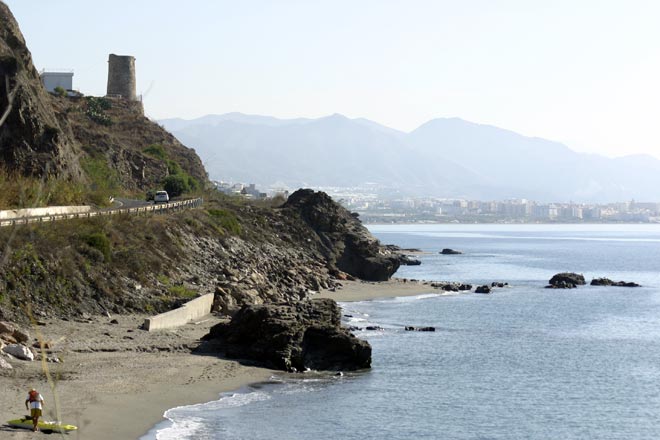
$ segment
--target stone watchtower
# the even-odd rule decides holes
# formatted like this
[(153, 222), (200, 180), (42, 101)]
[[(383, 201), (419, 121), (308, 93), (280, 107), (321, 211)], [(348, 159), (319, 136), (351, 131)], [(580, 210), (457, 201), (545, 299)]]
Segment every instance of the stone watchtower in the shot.
[(107, 96), (120, 96), (126, 99), (133, 101), (137, 99), (136, 94), (135, 63), (135, 58), (132, 56), (123, 56), (110, 54), (109, 57), (107, 92)]

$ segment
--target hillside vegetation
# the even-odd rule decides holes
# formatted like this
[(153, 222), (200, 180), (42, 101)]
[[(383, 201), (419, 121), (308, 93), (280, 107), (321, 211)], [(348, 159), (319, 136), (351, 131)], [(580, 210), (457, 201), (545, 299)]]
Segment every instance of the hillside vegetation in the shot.
[(322, 193), (305, 190), (297, 191), (281, 207), (264, 201), (254, 205), (242, 199), (226, 197), (207, 189), (208, 177), (198, 156), (158, 125), (144, 117), (141, 102), (93, 97), (73, 98), (45, 93), (18, 26), (6, 5), (0, 1), (0, 116), (0, 152), (0, 208), (87, 203), (105, 205), (111, 196), (130, 195), (144, 196), (147, 191), (165, 187), (176, 193), (195, 192), (205, 197), (203, 208), (162, 215), (100, 217), (0, 228), (0, 319), (25, 321), (49, 315), (69, 319), (94, 314), (166, 311), (200, 294), (215, 293), (215, 307), (227, 313), (246, 303), (278, 302), (306, 298), (310, 291), (334, 287), (339, 279), (358, 277), (375, 281), (389, 278), (399, 267), (399, 257), (389, 254), (351, 214)]
[(323, 193), (302, 190), (292, 195), (292, 199), (281, 207), (256, 206), (243, 200), (219, 195), (207, 195), (204, 208), (189, 210), (167, 215), (100, 217), (0, 229), (0, 247), (3, 251), (0, 267), (0, 318), (21, 321), (42, 316), (80, 317), (86, 314), (166, 311), (200, 294), (216, 293), (216, 308), (228, 313), (245, 303), (279, 302), (307, 297), (311, 291), (335, 287), (338, 279), (357, 277), (376, 280), (387, 279), (398, 267), (398, 256), (388, 254), (357, 220)]

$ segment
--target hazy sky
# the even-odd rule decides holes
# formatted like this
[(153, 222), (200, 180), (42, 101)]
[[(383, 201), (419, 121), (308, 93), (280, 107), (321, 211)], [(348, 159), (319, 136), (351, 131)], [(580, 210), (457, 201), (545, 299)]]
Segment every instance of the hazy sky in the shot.
[(646, 152), (660, 158), (660, 0), (449, 0), (290, 0), (266, 1), (238, 0), (116, 0), (105, 2), (82, 0), (6, 0), (20, 23), (37, 68), (74, 68), (74, 87), (87, 94), (105, 94), (108, 53), (135, 55), (139, 93), (143, 93), (146, 112), (152, 118), (180, 117), (188, 119), (212, 113), (240, 112), (284, 117), (318, 117), (337, 112), (352, 117), (364, 117), (407, 132), (432, 118), (453, 116), (563, 142), (574, 149), (614, 156)]

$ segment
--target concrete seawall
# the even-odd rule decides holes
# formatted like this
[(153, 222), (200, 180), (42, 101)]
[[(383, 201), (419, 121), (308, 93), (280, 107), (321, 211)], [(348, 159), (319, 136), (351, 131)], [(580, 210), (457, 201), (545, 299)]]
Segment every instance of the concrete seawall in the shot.
[(145, 319), (144, 325), (144, 329), (148, 331), (178, 327), (187, 323), (193, 320), (209, 314), (214, 300), (214, 294), (210, 293), (197, 298), (190, 301), (179, 308)]

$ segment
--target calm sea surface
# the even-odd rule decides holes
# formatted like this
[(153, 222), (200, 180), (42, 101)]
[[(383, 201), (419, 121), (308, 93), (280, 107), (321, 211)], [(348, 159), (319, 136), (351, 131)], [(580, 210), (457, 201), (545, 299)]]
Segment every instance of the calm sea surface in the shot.
[[(309, 373), (223, 395), (215, 402), (172, 409), (165, 414), (171, 421), (156, 426), (144, 439), (345, 439), (660, 439), (660, 225), (399, 225), (369, 227), (382, 242), (423, 249), (422, 266), (400, 268), (399, 277), (474, 283), (509, 282), (510, 288), (496, 289), (492, 295), (466, 294), (441, 296), (431, 289), (427, 295), (342, 304), (352, 325), (380, 324), (385, 330), (357, 333), (373, 345), (373, 370), (339, 377)], [(643, 288), (598, 287), (584, 286), (575, 290), (549, 290), (542, 288), (553, 274), (564, 271), (582, 272), (589, 281), (593, 276), (639, 282)], [(404, 325), (436, 326), (436, 333), (404, 332)], [(437, 251), (447, 247), (464, 251), (463, 255), (440, 256)]]

